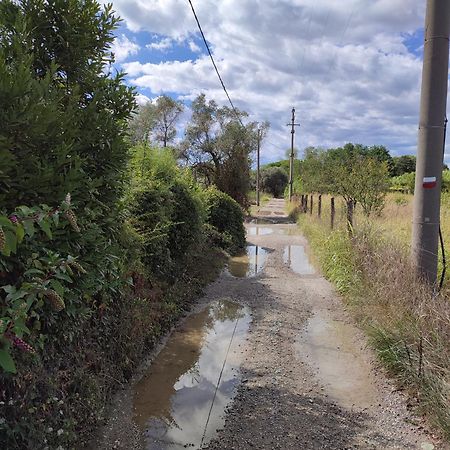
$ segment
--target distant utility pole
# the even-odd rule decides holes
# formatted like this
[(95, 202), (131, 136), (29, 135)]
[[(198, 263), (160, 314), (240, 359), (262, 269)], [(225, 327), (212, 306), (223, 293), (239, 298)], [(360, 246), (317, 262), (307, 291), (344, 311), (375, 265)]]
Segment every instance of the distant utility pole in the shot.
[(295, 121), (295, 108), (292, 108), (292, 119), (290, 124), (287, 124), (287, 126), (291, 126), (291, 147), (289, 173), (289, 201), (291, 201), (293, 193), (293, 180), (294, 158), (294, 144), (295, 126), (300, 126), (300, 124), (296, 124)]
[(256, 182), (256, 202), (257, 206), (260, 206), (260, 148), (262, 131), (258, 126), (257, 135), (257, 161)]
[(438, 244), (440, 220), (440, 197), (443, 161), (443, 149), (445, 133), (449, 53), (450, 16), (450, 2), (446, 0), (427, 0), (427, 5), (425, 25), (425, 38), (423, 64), (419, 127), (415, 185), (412, 242), (412, 252), (413, 262), (419, 273), (431, 284), (435, 284), (437, 278), (438, 256)]

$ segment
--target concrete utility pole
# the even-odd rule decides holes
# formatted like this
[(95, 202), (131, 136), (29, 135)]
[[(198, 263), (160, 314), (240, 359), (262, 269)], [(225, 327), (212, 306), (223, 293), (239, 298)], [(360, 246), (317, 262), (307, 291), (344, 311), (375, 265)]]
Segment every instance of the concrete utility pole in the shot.
[(296, 124), (295, 121), (295, 108), (292, 108), (292, 116), (291, 123), (286, 125), (291, 127), (291, 147), (289, 173), (289, 201), (291, 201), (293, 193), (293, 186), (294, 152), (294, 144), (295, 126), (300, 126), (300, 124)]
[(417, 269), (419, 274), (432, 284), (436, 284), (438, 260), (438, 243), (440, 219), (440, 197), (443, 161), (443, 150), (445, 131), (449, 55), (450, 13), (450, 0), (427, 0), (421, 98), (415, 185), (413, 222), (412, 249), (413, 262)]
[(257, 161), (256, 182), (256, 202), (257, 206), (260, 206), (260, 154), (261, 134), (261, 130), (262, 129), (258, 128), (257, 133), (258, 133), (257, 142)]

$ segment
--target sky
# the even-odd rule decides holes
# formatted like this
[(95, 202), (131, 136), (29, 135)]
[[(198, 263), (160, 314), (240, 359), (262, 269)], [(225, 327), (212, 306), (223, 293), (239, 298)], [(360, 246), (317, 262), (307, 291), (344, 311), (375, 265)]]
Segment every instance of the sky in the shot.
[[(296, 147), (301, 150), (308, 146), (335, 147), (351, 142), (367, 145), (385, 145), (394, 156), (416, 153), (425, 7), (425, 0), (192, 0), (204, 32), (229, 93), (236, 107), (249, 113), (248, 121), (270, 121), (270, 131), (261, 148), (262, 163), (283, 159), (290, 144), (290, 123), (292, 106), (296, 108), (296, 121), (301, 124), (296, 130)], [(114, 47), (118, 67), (127, 73), (126, 82), (136, 87), (141, 103), (165, 94), (184, 101), (188, 107), (182, 122), (188, 121), (189, 103), (201, 92), (221, 105), (227, 104), (227, 99), (218, 80), (196, 25), (188, 0), (113, 0), (114, 9), (123, 19)], [(450, 152), (444, 159), (450, 163)]]

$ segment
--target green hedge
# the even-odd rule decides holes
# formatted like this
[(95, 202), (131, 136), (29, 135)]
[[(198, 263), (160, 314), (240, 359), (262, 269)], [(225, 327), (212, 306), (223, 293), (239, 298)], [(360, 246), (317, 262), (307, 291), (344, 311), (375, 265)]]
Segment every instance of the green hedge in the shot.
[(206, 209), (207, 219), (207, 223), (224, 236), (223, 237), (222, 246), (232, 253), (237, 253), (243, 249), (246, 243), (245, 230), (243, 223), (243, 212), (239, 204), (228, 195), (214, 188), (209, 188), (204, 192), (203, 196)]

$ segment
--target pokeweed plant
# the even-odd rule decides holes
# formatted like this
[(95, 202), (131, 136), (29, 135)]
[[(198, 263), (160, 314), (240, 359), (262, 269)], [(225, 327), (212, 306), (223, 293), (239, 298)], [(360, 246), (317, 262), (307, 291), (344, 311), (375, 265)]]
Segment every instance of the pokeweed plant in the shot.
[(59, 313), (66, 308), (65, 299), (70, 292), (73, 279), (86, 271), (72, 255), (63, 255), (46, 248), (46, 242), (51, 241), (55, 230), (69, 226), (78, 234), (80, 231), (75, 214), (72, 208), (70, 194), (68, 194), (59, 207), (54, 208), (44, 205), (32, 207), (20, 206), (10, 215), (0, 215), (0, 366), (5, 372), (16, 373), (16, 366), (13, 356), (13, 349), (16, 348), (26, 353), (35, 354), (35, 345), (43, 350), (45, 338), (43, 331), (47, 321), (51, 320), (51, 316)]

